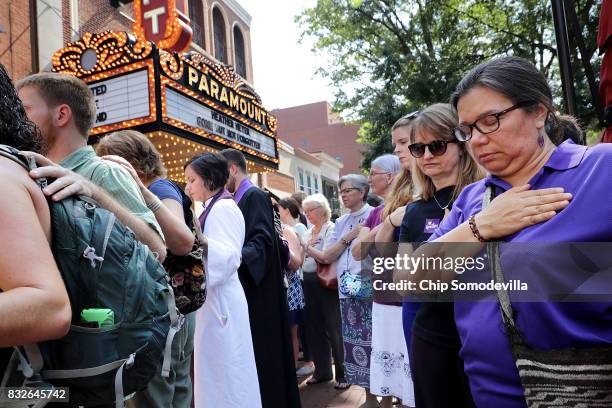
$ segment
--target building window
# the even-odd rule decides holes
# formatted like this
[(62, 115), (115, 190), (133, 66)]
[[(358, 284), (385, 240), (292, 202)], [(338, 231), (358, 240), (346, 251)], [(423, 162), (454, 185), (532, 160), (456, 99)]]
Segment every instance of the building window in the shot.
[(234, 40), (235, 63), (235, 67), (236, 71), (241, 77), (246, 79), (246, 69), (245, 46), (244, 39), (240, 28), (236, 25), (233, 30)]
[(311, 176), (308, 172), (307, 175), (307, 182), (308, 194), (313, 194), (311, 184)]
[(189, 8), (189, 17), (191, 21), (191, 27), (193, 31), (193, 42), (203, 48), (205, 48), (204, 23), (204, 16), (203, 5), (202, 0), (193, 0), (188, 2)]
[(302, 171), (300, 170), (298, 170), (299, 180), (299, 186), (300, 191), (305, 191), (304, 179), (304, 175)]
[(314, 189), (315, 193), (319, 193), (318, 177), (314, 177)]
[(214, 43), (214, 54), (216, 59), (226, 64), (227, 64), (226, 35), (225, 23), (224, 19), (218, 7), (214, 7), (213, 12)]

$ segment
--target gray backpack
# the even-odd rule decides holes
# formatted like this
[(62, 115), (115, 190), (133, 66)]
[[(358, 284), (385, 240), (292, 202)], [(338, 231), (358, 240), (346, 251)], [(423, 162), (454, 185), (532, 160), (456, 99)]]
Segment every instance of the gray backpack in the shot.
[[(83, 197), (70, 197), (59, 202), (49, 201), (52, 224), (52, 250), (67, 289), (73, 314), (70, 331), (64, 338), (17, 348), (2, 382), (2, 387), (48, 384), (57, 387), (69, 387), (70, 405), (91, 406), (107, 404), (123, 407), (124, 397), (144, 388), (155, 374), (161, 370), (163, 376), (168, 376), (170, 367), (170, 354), (173, 337), (183, 324), (184, 318), (176, 309), (174, 297), (166, 272), (149, 248), (136, 239), (133, 232), (118, 220), (113, 213), (98, 207), (93, 200)], [(114, 323), (97, 327), (81, 321), (81, 310), (93, 308), (110, 309), (114, 312)], [(0, 145), (0, 155), (10, 158), (29, 170), (37, 166), (11, 147)]]

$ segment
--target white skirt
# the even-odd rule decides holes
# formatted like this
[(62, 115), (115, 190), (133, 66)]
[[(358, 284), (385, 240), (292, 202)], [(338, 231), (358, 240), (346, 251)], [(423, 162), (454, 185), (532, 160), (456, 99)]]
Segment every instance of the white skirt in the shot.
[(401, 306), (386, 305), (373, 303), (372, 314), (372, 348), (370, 370), (370, 393), (379, 396), (393, 396), (401, 399), (403, 404), (409, 406), (415, 406), (414, 389), (411, 377), (409, 358), (403, 330)]

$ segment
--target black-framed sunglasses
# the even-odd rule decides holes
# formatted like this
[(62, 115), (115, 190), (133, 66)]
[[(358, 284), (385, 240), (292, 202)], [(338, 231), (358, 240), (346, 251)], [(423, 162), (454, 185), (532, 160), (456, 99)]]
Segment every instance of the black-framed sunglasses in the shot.
[(447, 145), (450, 143), (459, 143), (459, 140), (437, 140), (427, 144), (419, 143), (415, 143), (408, 146), (408, 148), (412, 156), (416, 158), (420, 158), (424, 156), (425, 152), (426, 147), (433, 156), (439, 156), (444, 155), (447, 149)]
[(500, 128), (500, 117), (516, 109), (535, 104), (533, 101), (522, 101), (504, 110), (484, 116), (478, 119), (471, 124), (462, 124), (453, 129), (453, 134), (459, 141), (466, 142), (471, 139), (473, 129), (475, 128), (482, 134), (488, 134), (494, 132)]

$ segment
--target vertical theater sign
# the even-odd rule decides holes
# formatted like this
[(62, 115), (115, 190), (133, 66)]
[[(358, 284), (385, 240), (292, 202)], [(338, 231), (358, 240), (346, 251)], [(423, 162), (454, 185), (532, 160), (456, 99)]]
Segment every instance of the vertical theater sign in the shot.
[(135, 18), (134, 31), (135, 36), (139, 38), (144, 38), (157, 44), (159, 48), (168, 51), (184, 52), (189, 46), (192, 38), (192, 31), (189, 24), (187, 0), (136, 0), (134, 3), (134, 14)]
[(133, 35), (123, 32), (86, 33), (78, 40), (57, 51), (52, 58), (53, 71), (75, 75), (88, 84), (95, 98), (97, 109), (96, 123), (90, 134), (90, 144), (94, 144), (107, 133), (123, 129), (134, 129), (145, 133), (160, 151), (170, 179), (183, 182), (183, 166), (193, 155), (206, 151), (216, 151), (229, 147), (241, 150), (246, 156), (250, 172), (272, 171), (278, 169), (278, 147), (276, 135), (277, 121), (263, 106), (260, 97), (232, 68), (212, 60), (196, 52), (178, 53), (189, 46), (191, 31), (184, 13), (186, 5), (184, 0), (141, 0), (134, 3), (136, 21)]

